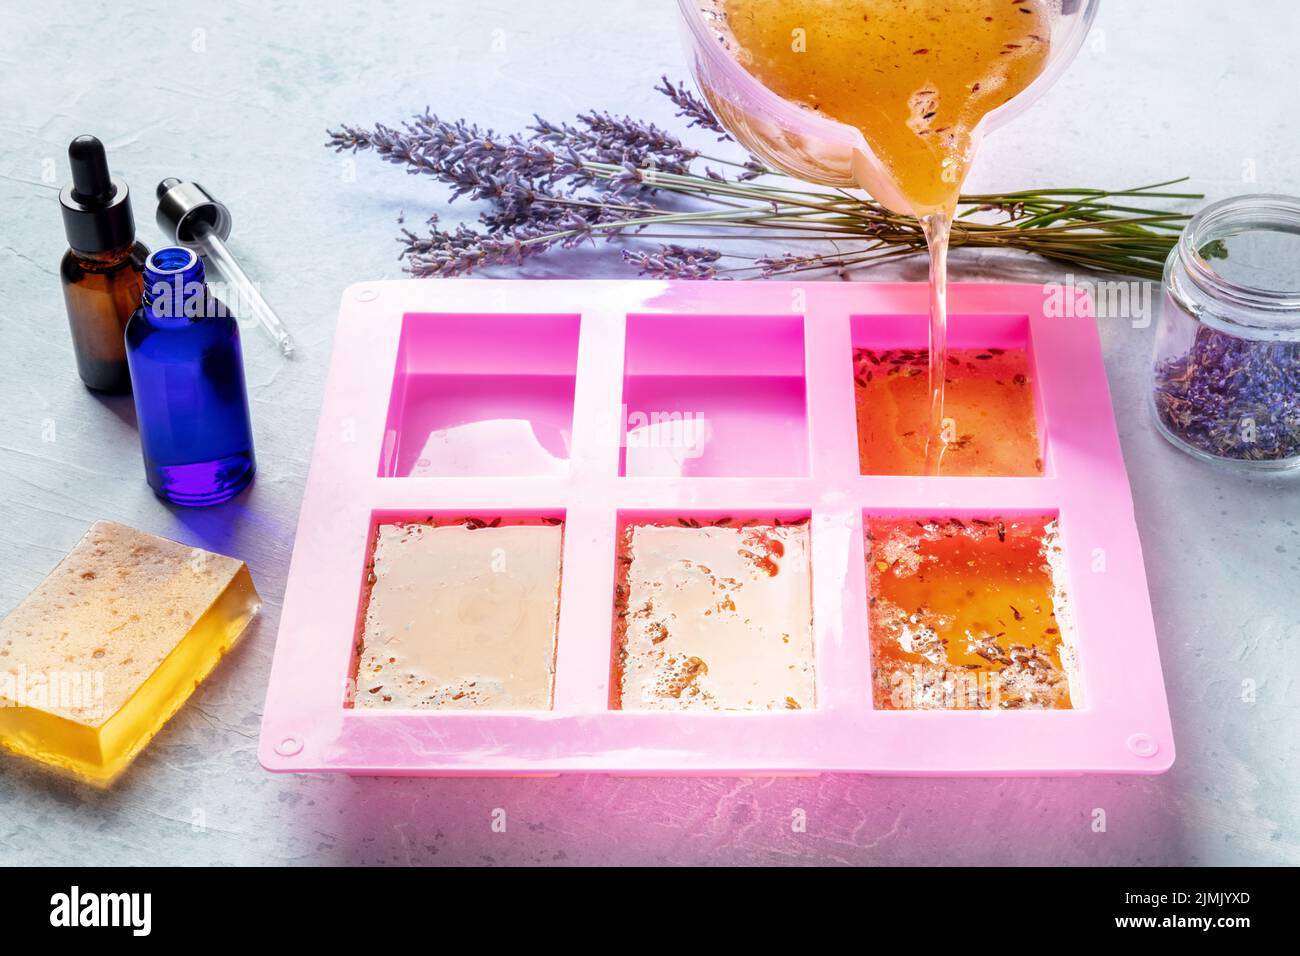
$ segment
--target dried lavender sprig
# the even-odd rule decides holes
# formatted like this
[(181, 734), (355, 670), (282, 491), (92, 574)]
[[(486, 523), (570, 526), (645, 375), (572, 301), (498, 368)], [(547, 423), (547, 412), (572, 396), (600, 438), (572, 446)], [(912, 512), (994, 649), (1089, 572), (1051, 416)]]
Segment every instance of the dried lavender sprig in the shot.
[(580, 125), (555, 124), (535, 115), (535, 124), (528, 129), (536, 141), (565, 146), (584, 159), (604, 163), (661, 169), (679, 173), (687, 172), (691, 162), (700, 156), (699, 152), (685, 147), (678, 138), (652, 124), (600, 112), (580, 114), (577, 118)]
[[(1188, 220), (1188, 214), (1161, 213), (1142, 216), (1117, 217), (1084, 212), (1079, 220), (1035, 226), (1031, 228), (959, 221), (954, 227), (951, 245), (1020, 249), (1078, 266), (1159, 279), (1163, 263), (1176, 236), (1151, 233), (1147, 226), (1168, 226)], [(832, 193), (730, 184), (717, 188), (707, 178), (655, 174), (656, 187), (711, 198), (719, 194), (730, 196), (751, 196), (772, 206), (768, 217), (720, 212), (694, 218), (715, 226), (744, 227), (779, 223), (782, 229), (790, 229), (793, 219), (809, 222), (814, 215), (817, 229), (826, 234), (837, 232), (881, 237), (882, 243), (910, 246), (904, 253), (922, 252), (925, 247), (915, 220), (893, 214), (875, 202)], [(1093, 197), (1111, 195), (1100, 190), (1053, 190), (1054, 195), (1082, 194)], [(639, 220), (641, 226), (686, 221), (672, 212), (655, 221)], [(1140, 187), (1113, 195), (1145, 196), (1151, 187)], [(998, 197), (980, 196), (978, 202), (985, 205)], [(963, 206), (976, 201), (976, 197), (962, 197)], [(751, 233), (754, 238), (764, 238), (764, 233)], [(608, 171), (596, 170), (595, 175), (608, 175)]]
[[(599, 231), (615, 237), (633, 228), (644, 229), (665, 225), (696, 225), (744, 230), (745, 238), (771, 236), (770, 228), (784, 232), (805, 228), (812, 235), (828, 236), (835, 234), (872, 240), (861, 254), (848, 259), (832, 256), (805, 256), (796, 264), (756, 260), (750, 269), (764, 275), (832, 268), (842, 272), (849, 267), (862, 267), (904, 255), (918, 254), (925, 249), (924, 240), (915, 223), (867, 206), (863, 214), (879, 216), (878, 221), (840, 222), (822, 219), (807, 227), (799, 227), (800, 216), (818, 214), (816, 209), (802, 213), (763, 205), (747, 208), (689, 213), (663, 212), (622, 217), (595, 224), (573, 225), (569, 233), (531, 234), (522, 238), (523, 247), (586, 238)], [(1141, 259), (1142, 249), (1135, 253), (1102, 251), (1082, 254), (1074, 250), (1087, 246), (1087, 240), (1106, 237), (1074, 237), (1074, 242), (1056, 238), (1056, 232), (1067, 231), (1065, 227), (1035, 230), (1036, 235), (1007, 228), (968, 223), (954, 231), (953, 244), (996, 248), (1025, 248), (1051, 258), (1083, 266), (1157, 277), (1166, 249)], [(769, 232), (755, 231), (754, 226), (770, 226)], [(691, 277), (692, 269), (680, 277)]]
[[(708, 131), (718, 133), (718, 141), (735, 143), (734, 138), (720, 123), (710, 108), (680, 81), (675, 85), (663, 74), (660, 86), (654, 87), (655, 91), (664, 94), (678, 107), (677, 117), (688, 119), (688, 128), (701, 128)], [(742, 181), (752, 180), (765, 175), (771, 175), (772, 171), (754, 156), (750, 154), (745, 162), (738, 164), (728, 160), (719, 160), (715, 157), (708, 157), (731, 165), (738, 165), (744, 170), (736, 177)]]
[(446, 122), (427, 111), (397, 129), (378, 124), (371, 130), (344, 125), (338, 131), (330, 130), (327, 144), (337, 152), (371, 150), (388, 162), (407, 166), (409, 173), (430, 175), (451, 186), (453, 199), (467, 194), (476, 200), (496, 200), (501, 192), (501, 182), (506, 179), (551, 185), (578, 174), (580, 166), (576, 157), (524, 139), (516, 135), (501, 136), (461, 120)]
[[(479, 218), (491, 236), (511, 232), (514, 240), (547, 247), (586, 233), (590, 223), (609, 223), (645, 208), (643, 204), (622, 194), (652, 192), (637, 162), (657, 169), (682, 170), (695, 154), (670, 135), (652, 125), (595, 113), (580, 116), (581, 127), (551, 125), (539, 118), (530, 138), (498, 135), (461, 120), (445, 122), (427, 110), (397, 130), (378, 123), (373, 130), (346, 125), (330, 133), (329, 144), (337, 151), (373, 150), (385, 160), (407, 166), (408, 172), (431, 175), (451, 187), (451, 199), (466, 195), (492, 204)], [(594, 201), (573, 198), (582, 187), (595, 182), (578, 150), (619, 163), (605, 163), (616, 171), (601, 183), (606, 207), (611, 197), (618, 197), (620, 209), (602, 208)], [(464, 250), (473, 262), (494, 262), (512, 258), (501, 254), (481, 255), (478, 246)], [(438, 244), (443, 255), (466, 247), (455, 234)], [(417, 256), (408, 262), (411, 269), (443, 268)], [(545, 233), (565, 231), (555, 242), (545, 241)], [(563, 215), (557, 207), (574, 207), (574, 215)], [(562, 182), (565, 188), (557, 193), (554, 187)]]
[[(403, 247), (398, 259), (405, 260), (407, 271), (418, 277), (448, 277), (466, 274), (483, 267), (495, 265), (518, 265), (525, 259), (555, 247), (572, 248), (593, 240), (599, 228), (638, 215), (637, 207), (609, 207), (596, 204), (574, 207), (560, 200), (553, 204), (540, 201), (527, 220), (513, 223), (509, 229), (493, 228), (492, 214), (484, 214), (483, 219), (489, 223), (489, 232), (481, 233), (461, 224), (451, 231), (438, 229), (434, 218), (428, 233), (422, 236), (403, 227), (399, 241)], [(619, 233), (610, 232), (606, 238), (612, 238)]]
[[(722, 269), (709, 251), (669, 245), (656, 253), (633, 253), (625, 257), (648, 274), (711, 278), (751, 271), (764, 276), (822, 268), (842, 271), (922, 251), (925, 244), (915, 221), (842, 190), (826, 191), (754, 178), (771, 175), (756, 159), (741, 163), (700, 154), (654, 125), (595, 112), (580, 115), (574, 124), (553, 124), (539, 118), (525, 135), (501, 136), (461, 121), (448, 124), (427, 112), (397, 130), (379, 125), (373, 131), (345, 126), (329, 135), (334, 149), (372, 149), (390, 162), (406, 165), (409, 172), (428, 174), (451, 186), (453, 198), (467, 194), (490, 205), (480, 217), (486, 234), (462, 227), (450, 233), (434, 229), (424, 238), (403, 230), (407, 269), (419, 275), (459, 274), (488, 264), (517, 262), (546, 249), (635, 234), (668, 237), (662, 226), (736, 230), (738, 238), (842, 237), (868, 240), (862, 248), (850, 254), (733, 257), (752, 264)], [(1007, 220), (997, 224), (960, 219), (953, 232), (953, 244), (1018, 249), (1094, 269), (1157, 277), (1165, 255), (1188, 216), (1105, 201), (1114, 198), (1199, 198), (1194, 194), (1155, 191), (1164, 184), (1117, 192), (1078, 189), (1021, 191), (1007, 194), (961, 197), (965, 212), (1002, 212)], [(670, 98), (693, 126), (722, 130), (704, 103), (665, 77), (657, 90)], [(741, 170), (729, 177), (709, 167), (697, 174), (691, 167), (698, 159)], [(665, 204), (665, 200), (702, 202), (711, 208), (701, 212)]]
[[(569, 150), (559, 150), (512, 135), (503, 137), (463, 121), (445, 122), (427, 111), (398, 130), (379, 124), (372, 130), (346, 126), (329, 134), (335, 150), (373, 150), (387, 161), (407, 166), (409, 172), (431, 175), (450, 186), (453, 199), (463, 195), (490, 202), (490, 208), (479, 217), (488, 232), (484, 236), (462, 227), (451, 233), (434, 229), (424, 238), (404, 229), (401, 239), (407, 269), (417, 275), (456, 275), (490, 264), (517, 264), (525, 257), (555, 246), (571, 247), (591, 236), (593, 228), (643, 213), (649, 207), (630, 199), (616, 205), (578, 199), (552, 191), (552, 185), (579, 177), (583, 163)], [(631, 149), (646, 155), (648, 147), (662, 145), (644, 130), (623, 129), (636, 140)]]
[(529, 244), (523, 241), (523, 236), (499, 237), (481, 233), (462, 225), (451, 231), (432, 229), (426, 236), (420, 236), (404, 228), (399, 240), (404, 246), (399, 258), (406, 260), (406, 270), (417, 277), (451, 277), (469, 273), (478, 268), (494, 265), (519, 265), (527, 258), (539, 254), (556, 245), (573, 245), (575, 240), (551, 240)]
[(692, 248), (674, 244), (661, 245), (656, 252), (626, 249), (622, 251), (622, 258), (636, 267), (640, 276), (665, 279), (703, 279), (726, 278), (720, 274), (716, 264), (723, 254), (717, 250), (697, 247)]
[(661, 75), (661, 85), (654, 87), (655, 91), (667, 96), (678, 108), (677, 117), (689, 119), (688, 128), (699, 128), (719, 134), (718, 141), (734, 142), (733, 138), (717, 119), (710, 108), (682, 83), (673, 84), (666, 75)]

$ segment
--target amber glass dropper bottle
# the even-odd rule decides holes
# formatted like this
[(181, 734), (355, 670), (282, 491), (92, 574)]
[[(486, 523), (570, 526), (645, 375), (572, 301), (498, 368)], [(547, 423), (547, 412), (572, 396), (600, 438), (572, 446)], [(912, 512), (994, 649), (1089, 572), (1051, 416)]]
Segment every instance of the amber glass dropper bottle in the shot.
[(60, 193), (63, 220), (70, 248), (61, 261), (60, 273), (79, 373), (87, 388), (112, 393), (129, 392), (130, 382), (124, 343), (124, 328), (143, 297), (143, 265), (150, 251), (135, 239), (135, 226), (126, 182), (110, 175), (103, 145), (94, 136), (82, 135), (70, 142), (69, 153), (72, 181)]

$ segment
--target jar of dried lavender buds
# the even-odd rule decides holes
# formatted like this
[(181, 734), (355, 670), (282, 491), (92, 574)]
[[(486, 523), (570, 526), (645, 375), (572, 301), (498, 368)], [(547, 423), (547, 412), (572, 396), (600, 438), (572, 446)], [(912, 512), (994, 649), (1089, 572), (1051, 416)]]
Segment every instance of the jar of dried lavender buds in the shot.
[(1159, 429), (1175, 445), (1202, 459), (1240, 463), (1255, 469), (1277, 470), (1300, 467), (1300, 199), (1277, 194), (1236, 197), (1208, 206), (1192, 219), (1167, 259), (1163, 280), (1163, 303), (1155, 342), (1151, 391), (1153, 413)]

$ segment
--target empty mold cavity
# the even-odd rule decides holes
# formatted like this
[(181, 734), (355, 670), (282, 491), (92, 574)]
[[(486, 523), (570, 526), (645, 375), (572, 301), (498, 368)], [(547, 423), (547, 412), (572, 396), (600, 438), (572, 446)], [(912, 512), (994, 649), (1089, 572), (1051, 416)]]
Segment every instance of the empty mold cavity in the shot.
[(477, 314), (409, 314), (404, 316), (379, 472), (381, 476), (527, 476), (567, 474), (570, 455), (579, 326), (578, 315)]
[(611, 708), (626, 710), (799, 710), (815, 706), (809, 516), (652, 514), (620, 515), (617, 545)]
[[(1037, 477), (1045, 468), (1027, 317), (1021, 316), (957, 316), (950, 317), (944, 416), (946, 445), (941, 464), (942, 475), (966, 476)], [(861, 473), (877, 475), (925, 475), (925, 451), (929, 418), (927, 319), (923, 316), (855, 316), (852, 321), (854, 389)]]
[(1070, 709), (1078, 704), (1072, 692), (1075, 656), (1056, 515), (1005, 515), (933, 518), (908, 515), (866, 517), (869, 619), (874, 707), (887, 710), (936, 709)]
[(628, 316), (623, 389), (623, 442), (619, 473), (629, 476), (802, 476), (808, 472), (803, 316), (632, 315)]
[(347, 704), (360, 709), (457, 709), (538, 710), (552, 707), (564, 520), (556, 514), (480, 515), (448, 514), (410, 519), (380, 517), (373, 524), (364, 584), (354, 671), (355, 683)]

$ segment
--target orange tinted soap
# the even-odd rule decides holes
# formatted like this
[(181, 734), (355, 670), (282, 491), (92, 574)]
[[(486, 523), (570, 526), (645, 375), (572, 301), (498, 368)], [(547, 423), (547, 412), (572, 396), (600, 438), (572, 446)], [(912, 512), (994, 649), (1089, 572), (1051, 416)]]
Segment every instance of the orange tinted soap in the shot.
[[(950, 476), (1007, 477), (1037, 477), (1043, 473), (1028, 355), (1024, 349), (949, 348), (944, 410), (948, 431), (940, 464), (940, 474)], [(876, 475), (925, 475), (928, 402), (928, 353), (926, 349), (858, 349), (854, 350), (855, 399), (861, 472)]]
[(1062, 556), (1055, 519), (1050, 515), (1012, 518), (952, 518), (874, 517), (867, 520), (869, 619), (874, 705), (877, 709), (1072, 709), (1071, 678), (1074, 668), (1072, 633), (1064, 590), (1060, 586)]

